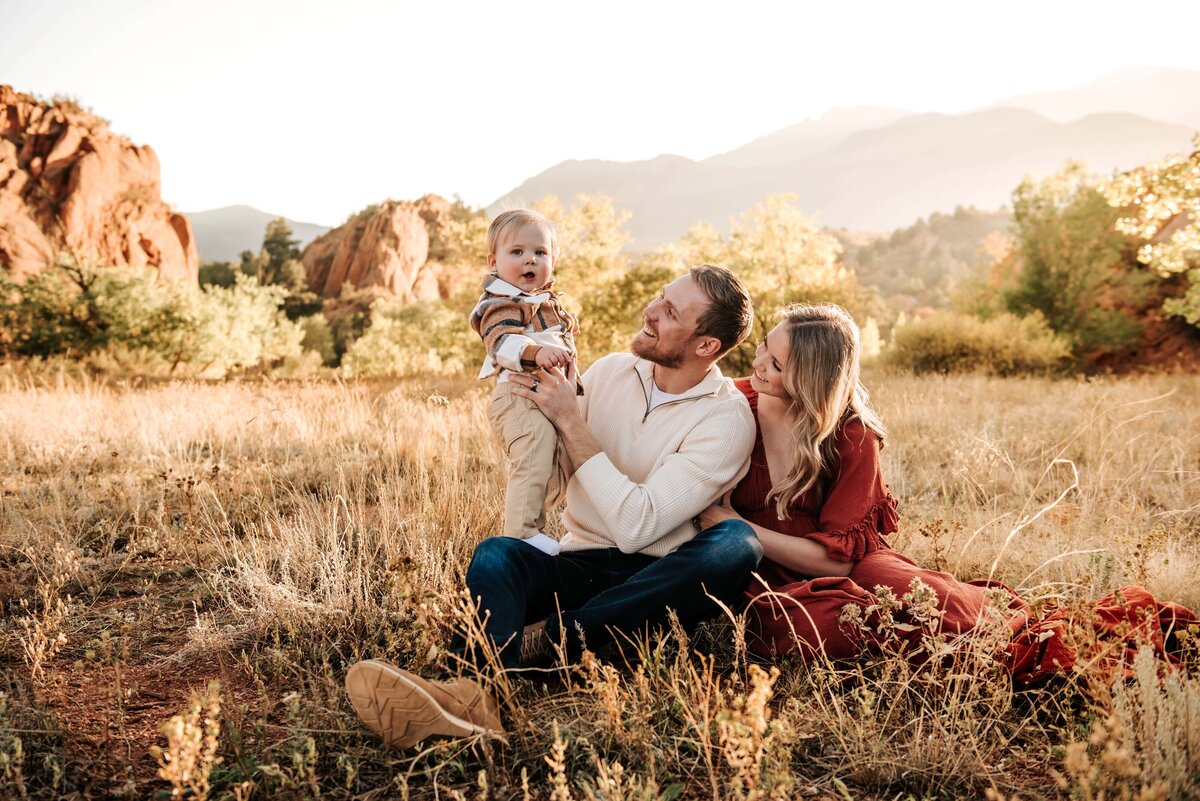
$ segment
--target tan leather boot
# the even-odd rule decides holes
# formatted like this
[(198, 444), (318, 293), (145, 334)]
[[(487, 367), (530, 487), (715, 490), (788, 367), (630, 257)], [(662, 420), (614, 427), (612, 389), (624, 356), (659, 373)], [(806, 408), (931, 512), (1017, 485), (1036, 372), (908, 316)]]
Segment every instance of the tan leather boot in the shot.
[(432, 736), (462, 737), (487, 733), (504, 735), (495, 699), (481, 685), (469, 679), (446, 681), (429, 681), (380, 661), (366, 660), (354, 665), (346, 675), (345, 686), (355, 710), (365, 725), (392, 747), (409, 748)]

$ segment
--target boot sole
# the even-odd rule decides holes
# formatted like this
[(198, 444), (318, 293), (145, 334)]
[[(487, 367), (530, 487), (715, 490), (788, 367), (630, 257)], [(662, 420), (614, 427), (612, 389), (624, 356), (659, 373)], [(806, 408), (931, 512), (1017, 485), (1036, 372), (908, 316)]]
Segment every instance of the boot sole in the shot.
[(446, 711), (428, 692), (409, 676), (385, 663), (373, 660), (356, 663), (346, 674), (345, 687), (356, 712), (366, 727), (381, 737), (390, 747), (409, 748), (432, 736), (464, 737), (487, 733), (487, 729), (460, 718)]

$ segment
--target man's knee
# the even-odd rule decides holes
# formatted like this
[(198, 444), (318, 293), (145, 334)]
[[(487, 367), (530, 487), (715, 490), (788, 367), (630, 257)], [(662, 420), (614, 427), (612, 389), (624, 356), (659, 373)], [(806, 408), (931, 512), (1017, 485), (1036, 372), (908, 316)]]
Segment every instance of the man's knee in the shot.
[(527, 552), (536, 550), (519, 539), (508, 537), (488, 537), (477, 545), (467, 574), (479, 572), (485, 575), (496, 575), (510, 571), (520, 564), (523, 556), (528, 556)]
[(721, 522), (701, 532), (696, 539), (703, 543), (706, 562), (711, 565), (724, 568), (734, 572), (749, 572), (758, 566), (763, 554), (762, 545), (752, 527), (744, 521), (730, 519)]

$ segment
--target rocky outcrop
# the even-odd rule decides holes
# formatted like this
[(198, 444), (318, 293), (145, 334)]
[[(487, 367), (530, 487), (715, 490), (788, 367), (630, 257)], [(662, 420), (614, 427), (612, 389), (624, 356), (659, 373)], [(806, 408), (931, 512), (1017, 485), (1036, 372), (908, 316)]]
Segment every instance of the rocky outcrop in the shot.
[(308, 245), (300, 258), (306, 269), (310, 288), (326, 297), (337, 297), (345, 284), (358, 288), (378, 287), (409, 302), (433, 300), (443, 297), (439, 287), (440, 264), (430, 260), (431, 242), (436, 245), (440, 231), (450, 216), (450, 203), (435, 195), (428, 195), (415, 202), (388, 200), (358, 213), (343, 225), (328, 232)]
[(45, 102), (0, 85), (0, 262), (19, 280), (44, 269), (64, 250), (106, 266), (128, 266), (154, 269), (163, 280), (197, 281), (199, 258), (188, 220), (161, 200), (159, 162), (151, 146), (138, 146), (111, 132), (108, 123), (69, 101)]

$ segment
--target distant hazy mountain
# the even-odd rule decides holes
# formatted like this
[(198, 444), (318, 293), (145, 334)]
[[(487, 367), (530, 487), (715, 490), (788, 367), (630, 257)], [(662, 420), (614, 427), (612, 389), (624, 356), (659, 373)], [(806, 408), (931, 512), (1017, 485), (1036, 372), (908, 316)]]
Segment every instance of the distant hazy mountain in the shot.
[(1162, 121), (1185, 125), (1200, 131), (1200, 71), (1145, 67), (1122, 70), (1101, 77), (1083, 86), (1061, 91), (1019, 95), (998, 102), (992, 107), (1013, 107), (1030, 109), (1058, 122), (1068, 122), (1087, 115), (1105, 112), (1127, 112)]
[(833, 146), (852, 133), (888, 125), (908, 116), (912, 116), (914, 112), (872, 107), (858, 107), (847, 109), (834, 109), (816, 119), (810, 119), (774, 132), (751, 142), (741, 148), (706, 159), (706, 163), (728, 166), (759, 166), (783, 163), (814, 154)]
[[(1007, 202), (1013, 189), (1025, 175), (1045, 176), (1071, 159), (1082, 160), (1094, 173), (1127, 167), (1189, 147), (1192, 129), (1126, 113), (1093, 114), (1065, 124), (1024, 109), (996, 108), (956, 115), (922, 114), (900, 117), (889, 124), (854, 131), (830, 146), (813, 153), (804, 141), (795, 153), (784, 147), (764, 147), (761, 140), (746, 147), (751, 154), (734, 151), (703, 163), (672, 155), (639, 162), (567, 161), (534, 176), (497, 201), (529, 201), (551, 193), (567, 200), (580, 192), (611, 195), (618, 206), (633, 212), (629, 227), (636, 248), (672, 241), (701, 219), (727, 231), (729, 219), (769, 193), (795, 192), (800, 208), (817, 215), (825, 226), (882, 232), (910, 224), (914, 219), (963, 205), (994, 209)], [(787, 138), (783, 130), (772, 137)]]
[[(189, 219), (196, 241), (201, 261), (237, 261), (244, 250), (257, 252), (261, 247), (266, 224), (281, 215), (267, 213), (245, 205), (237, 205), (204, 211), (183, 213)], [(318, 236), (331, 229), (326, 226), (287, 220), (302, 248)]]

